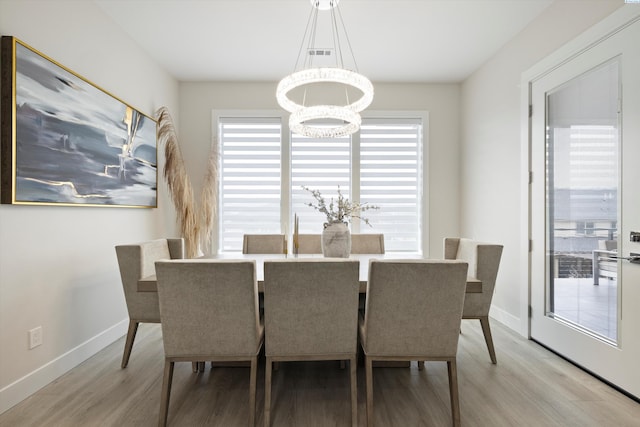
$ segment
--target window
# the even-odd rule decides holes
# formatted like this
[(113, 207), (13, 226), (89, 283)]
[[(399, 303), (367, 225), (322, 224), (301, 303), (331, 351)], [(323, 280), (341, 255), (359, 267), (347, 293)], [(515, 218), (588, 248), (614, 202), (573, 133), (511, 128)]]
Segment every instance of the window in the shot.
[(305, 204), (313, 201), (310, 194), (303, 190), (302, 186), (320, 190), (326, 198), (336, 197), (338, 185), (343, 194), (350, 199), (379, 206), (380, 210), (369, 210), (363, 215), (371, 221), (372, 228), (357, 220), (351, 226), (353, 233), (385, 233), (385, 249), (390, 252), (420, 252), (422, 243), (423, 133), (424, 118), (420, 115), (406, 114), (401, 117), (394, 115), (379, 118), (365, 117), (359, 132), (349, 137), (326, 139), (316, 139), (289, 134), (285, 116), (266, 118), (247, 117), (234, 113), (217, 118), (221, 157), (221, 166), (218, 252), (240, 252), (242, 247), (242, 235), (246, 233), (291, 233), (294, 213), (299, 216), (300, 233), (320, 233), (325, 217)]
[(314, 201), (309, 192), (305, 191), (300, 187), (305, 186), (311, 189), (320, 191), (328, 202), (332, 197), (337, 199), (337, 190), (338, 186), (345, 197), (351, 197), (351, 137), (315, 139), (292, 134), (291, 139), (291, 208), (290, 219), (295, 212), (299, 218), (299, 233), (320, 234), (321, 226), (326, 220), (325, 216), (305, 204)]
[(385, 237), (385, 250), (390, 252), (405, 251), (420, 251), (421, 240), (422, 160), (421, 144), (422, 122), (415, 119), (395, 119), (364, 119), (360, 134), (360, 157), (359, 180), (360, 188), (359, 201), (381, 206), (379, 210), (368, 211), (368, 217), (375, 226), (374, 231), (370, 231), (368, 226), (361, 224), (360, 232), (370, 232), (383, 233)]
[(219, 118), (220, 161), (221, 170), (220, 189), (219, 228), (219, 251), (224, 252), (242, 250), (242, 234), (280, 233), (281, 167), (281, 124), (279, 118)]

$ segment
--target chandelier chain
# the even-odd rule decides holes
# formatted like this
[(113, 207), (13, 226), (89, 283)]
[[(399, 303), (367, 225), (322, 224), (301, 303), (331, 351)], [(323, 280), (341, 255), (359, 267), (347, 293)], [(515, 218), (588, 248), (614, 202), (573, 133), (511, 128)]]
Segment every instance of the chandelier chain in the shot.
[(336, 20), (335, 9), (339, 7), (337, 5), (331, 9), (332, 30), (332, 34), (334, 46), (334, 51), (336, 52), (335, 56), (336, 58), (335, 62), (337, 67), (344, 68), (344, 64), (341, 46), (340, 41), (340, 36), (338, 30), (337, 22)]
[(309, 15), (305, 29), (304, 35), (300, 45), (294, 68), (294, 71), (298, 69), (298, 67), (300, 60), (302, 56), (302, 52), (304, 48), (304, 44), (307, 39), (307, 35), (309, 34), (310, 25), (315, 12), (317, 15), (317, 10), (316, 8), (312, 8), (309, 14)]
[(336, 5), (335, 9), (337, 9), (337, 11), (339, 18), (340, 23), (342, 24), (343, 32), (345, 36), (350, 53), (355, 67), (354, 71), (358, 72), (358, 66), (353, 51), (348, 34), (346, 30), (339, 6), (340, 5)]

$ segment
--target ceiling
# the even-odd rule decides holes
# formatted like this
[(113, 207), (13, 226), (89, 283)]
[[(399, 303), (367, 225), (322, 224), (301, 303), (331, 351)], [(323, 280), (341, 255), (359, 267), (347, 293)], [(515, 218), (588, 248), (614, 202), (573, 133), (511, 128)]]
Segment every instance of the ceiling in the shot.
[[(108, 15), (166, 70), (180, 81), (277, 81), (293, 70), (311, 8), (309, 0), (93, 0)], [(360, 72), (375, 82), (458, 82), (464, 80), (550, 5), (554, 0), (340, 0), (339, 7)]]

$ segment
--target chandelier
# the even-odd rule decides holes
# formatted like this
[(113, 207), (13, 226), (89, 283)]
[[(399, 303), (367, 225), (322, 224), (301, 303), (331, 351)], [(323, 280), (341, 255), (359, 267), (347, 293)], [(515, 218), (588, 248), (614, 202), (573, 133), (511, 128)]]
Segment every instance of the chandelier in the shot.
[[(360, 113), (372, 103), (374, 90), (370, 80), (357, 72), (357, 66), (338, 6), (339, 0), (310, 0), (312, 6), (304, 36), (299, 51), (294, 72), (281, 80), (277, 86), (276, 95), (277, 101), (282, 108), (291, 113), (289, 121), (290, 130), (295, 133), (312, 138), (326, 138), (346, 136), (359, 130), (361, 123)], [(318, 20), (319, 11), (330, 14), (330, 30), (328, 47), (319, 47)], [(350, 70), (345, 67), (341, 38), (346, 42), (354, 70)], [(344, 102), (340, 103), (327, 102), (326, 97), (336, 93), (341, 97), (344, 89)]]

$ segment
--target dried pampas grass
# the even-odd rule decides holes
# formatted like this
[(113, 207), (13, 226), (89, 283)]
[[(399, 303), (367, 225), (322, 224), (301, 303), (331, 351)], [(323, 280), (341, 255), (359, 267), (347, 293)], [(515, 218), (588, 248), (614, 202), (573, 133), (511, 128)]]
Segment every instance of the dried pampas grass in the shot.
[(209, 254), (211, 250), (211, 243), (214, 220), (217, 210), (217, 197), (218, 155), (217, 137), (211, 147), (208, 159), (206, 172), (201, 193), (201, 202), (199, 230), (200, 236), (200, 248), (206, 248), (205, 253)]
[(203, 185), (201, 196), (201, 206), (198, 210), (190, 180), (187, 174), (177, 138), (173, 121), (167, 107), (162, 107), (157, 111), (158, 129), (158, 143), (165, 146), (165, 156), (164, 177), (176, 211), (181, 234), (185, 238), (186, 254), (187, 258), (195, 258), (204, 247), (206, 253), (210, 252), (211, 235), (216, 207), (216, 185), (218, 160), (217, 155), (217, 143), (213, 145), (208, 161), (207, 171)]

